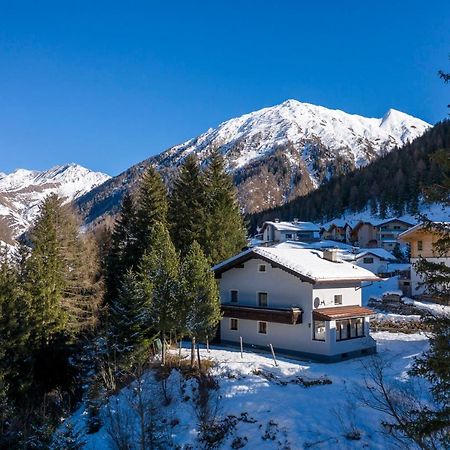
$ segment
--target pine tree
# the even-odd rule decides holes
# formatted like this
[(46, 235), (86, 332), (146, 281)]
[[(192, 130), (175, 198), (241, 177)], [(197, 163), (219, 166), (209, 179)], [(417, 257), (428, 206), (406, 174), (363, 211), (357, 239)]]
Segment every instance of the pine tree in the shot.
[(224, 159), (216, 150), (212, 155), (210, 163), (205, 173), (206, 195), (206, 212), (205, 229), (206, 235), (202, 247), (206, 255), (210, 260), (212, 265), (226, 259), (241, 251), (246, 244), (246, 232), (243, 217), (241, 213), (237, 199), (237, 191), (233, 183), (232, 177), (225, 171)]
[(112, 235), (109, 253), (106, 260), (105, 289), (105, 297), (108, 304), (117, 297), (121, 281), (121, 276), (126, 273), (129, 269), (133, 269), (136, 265), (135, 246), (136, 239), (134, 234), (135, 228), (136, 216), (134, 204), (133, 200), (130, 194), (126, 193), (123, 198), (121, 206), (120, 216), (115, 223)]
[(108, 320), (108, 334), (111, 348), (115, 354), (120, 364), (128, 369), (132, 367), (134, 363), (142, 362), (149, 343), (149, 326), (151, 303), (151, 294), (152, 288), (150, 280), (142, 278), (135, 272), (128, 270), (124, 276), (119, 289), (118, 294), (110, 304)]
[[(194, 241), (190, 248), (188, 253), (183, 261), (181, 269), (181, 275), (183, 290), (183, 297), (186, 303), (186, 327), (188, 335), (191, 337), (194, 349), (196, 342), (203, 341), (215, 335), (215, 330), (221, 318), (220, 298), (217, 284), (207, 259), (198, 243)], [(200, 357), (199, 359), (199, 368), (200, 366)]]
[(186, 159), (179, 171), (177, 178), (175, 179), (171, 195), (169, 201), (169, 216), (170, 230), (173, 242), (176, 248), (180, 251), (182, 255), (186, 254), (193, 241), (204, 242), (205, 230), (205, 218), (206, 191), (204, 179), (196, 156), (192, 153)]
[(46, 198), (41, 207), (40, 215), (30, 233), (30, 239), (32, 246), (32, 251), (25, 265), (25, 272), (26, 286), (31, 298), (31, 307), (30, 316), (32, 320), (30, 328), (32, 342), (38, 347), (48, 344), (55, 335), (64, 331), (67, 325), (67, 314), (62, 307), (62, 301), (65, 282), (64, 264), (61, 255), (61, 248), (58, 236), (60, 229), (60, 223), (58, 212), (61, 206), (61, 200), (54, 194)]
[(14, 393), (22, 391), (26, 386), (29, 380), (26, 379), (26, 372), (23, 368), (27, 352), (26, 346), (28, 338), (28, 332), (29, 312), (26, 294), (21, 288), (18, 273), (6, 251), (0, 255), (0, 384), (4, 387), (8, 385), (13, 388)]
[(142, 260), (140, 271), (140, 275), (145, 279), (149, 279), (152, 285), (151, 308), (151, 324), (160, 334), (163, 346), (162, 351), (162, 363), (165, 364), (166, 350), (166, 337), (168, 333), (179, 330), (181, 326), (179, 322), (181, 306), (179, 274), (179, 255), (170, 239), (170, 235), (166, 227), (162, 224), (156, 223), (154, 229), (154, 236), (151, 246), (151, 251), (145, 254)]
[(149, 166), (142, 177), (138, 189), (135, 204), (136, 207), (135, 234), (136, 257), (138, 262), (146, 251), (150, 250), (150, 246), (153, 238), (154, 227), (157, 221), (167, 226), (168, 203), (167, 198), (167, 190), (161, 177), (153, 166)]

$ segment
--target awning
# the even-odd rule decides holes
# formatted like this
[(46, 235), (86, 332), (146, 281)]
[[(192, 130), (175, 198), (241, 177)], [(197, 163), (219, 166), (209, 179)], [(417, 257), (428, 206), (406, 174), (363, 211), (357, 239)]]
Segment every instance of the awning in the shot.
[(313, 312), (313, 318), (317, 320), (323, 320), (327, 321), (334, 320), (354, 318), (372, 315), (376, 313), (371, 309), (357, 305), (351, 305), (349, 306), (344, 306), (324, 308), (315, 309)]

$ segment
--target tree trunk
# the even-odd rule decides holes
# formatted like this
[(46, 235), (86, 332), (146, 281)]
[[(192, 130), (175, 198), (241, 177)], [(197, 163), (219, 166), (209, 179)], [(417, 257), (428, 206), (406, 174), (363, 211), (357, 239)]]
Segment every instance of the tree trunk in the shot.
[(193, 368), (195, 363), (195, 337), (192, 337), (191, 340), (191, 368)]
[(162, 332), (162, 358), (161, 365), (164, 366), (166, 362), (166, 353), (165, 336), (165, 332)]
[(200, 349), (198, 343), (197, 344), (197, 349), (198, 365), (200, 373), (202, 372), (201, 362), (200, 353)]

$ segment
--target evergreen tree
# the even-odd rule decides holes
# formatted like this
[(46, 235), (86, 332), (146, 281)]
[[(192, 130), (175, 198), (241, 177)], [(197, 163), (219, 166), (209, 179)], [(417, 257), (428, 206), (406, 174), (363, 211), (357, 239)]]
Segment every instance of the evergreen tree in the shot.
[(177, 177), (174, 182), (172, 192), (169, 201), (169, 216), (170, 230), (173, 243), (182, 255), (186, 254), (193, 241), (204, 242), (206, 211), (205, 213), (206, 197), (206, 191), (204, 178), (201, 172), (197, 158), (194, 154), (190, 154), (186, 159), (180, 169)]
[[(28, 331), (29, 311), (25, 293), (21, 287), (17, 271), (5, 250), (0, 256), (0, 392), (2, 385), (5, 391), (7, 385), (13, 388), (15, 394), (23, 390), (27, 385), (26, 372), (23, 368), (27, 350), (26, 346), (28, 337)], [(4, 399), (6, 395), (4, 391)]]
[(111, 347), (121, 365), (129, 369), (136, 363), (142, 362), (145, 352), (148, 348), (149, 340), (149, 318), (152, 286), (149, 279), (142, 278), (133, 271), (128, 270), (124, 276), (117, 296), (112, 301), (109, 310), (109, 322), (108, 333)]
[(105, 291), (105, 297), (108, 304), (117, 297), (121, 281), (121, 276), (129, 270), (134, 268), (136, 263), (135, 250), (135, 245), (136, 239), (134, 234), (136, 218), (135, 209), (133, 200), (130, 194), (126, 193), (123, 198), (121, 206), (120, 216), (115, 223), (111, 239), (110, 249), (106, 260)]
[(54, 194), (46, 198), (41, 207), (40, 215), (30, 233), (30, 239), (32, 246), (32, 251), (25, 265), (25, 277), (27, 289), (30, 295), (31, 303), (30, 316), (32, 320), (30, 328), (32, 343), (38, 347), (48, 344), (53, 337), (67, 328), (67, 314), (62, 307), (62, 301), (65, 282), (64, 264), (61, 255), (61, 247), (58, 237), (61, 230), (61, 224), (58, 211), (61, 207), (61, 200)]
[(151, 246), (151, 251), (144, 255), (140, 269), (140, 275), (145, 279), (149, 279), (152, 285), (151, 300), (151, 323), (155, 330), (160, 333), (163, 347), (162, 350), (162, 363), (165, 364), (166, 348), (166, 337), (168, 333), (179, 330), (182, 326), (179, 322), (180, 318), (181, 302), (180, 293), (179, 270), (179, 255), (170, 239), (170, 235), (167, 229), (163, 224), (157, 223), (154, 228), (154, 236)]
[(233, 183), (232, 177), (225, 171), (224, 160), (217, 150), (212, 155), (209, 166), (205, 172), (206, 196), (206, 201), (205, 240), (202, 244), (205, 253), (213, 265), (232, 256), (239, 252), (246, 244), (246, 232), (244, 223), (237, 199), (237, 191)]
[[(194, 349), (196, 342), (203, 341), (214, 336), (216, 328), (221, 318), (220, 300), (218, 287), (208, 261), (198, 243), (194, 241), (188, 253), (183, 261), (181, 269), (181, 275), (183, 290), (183, 297), (186, 303), (186, 318), (185, 322), (188, 335), (191, 337)], [(192, 364), (194, 359), (192, 356)]]
[(167, 192), (165, 185), (161, 177), (153, 166), (149, 166), (142, 177), (138, 188), (135, 205), (136, 205), (135, 235), (136, 257), (138, 262), (145, 252), (149, 250), (153, 237), (154, 227), (157, 221), (167, 226), (167, 215), (168, 211)]

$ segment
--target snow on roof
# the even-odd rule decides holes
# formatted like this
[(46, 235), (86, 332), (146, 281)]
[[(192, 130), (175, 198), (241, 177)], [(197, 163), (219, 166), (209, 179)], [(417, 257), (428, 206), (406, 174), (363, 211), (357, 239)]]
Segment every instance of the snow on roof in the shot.
[(333, 220), (328, 222), (322, 225), (322, 229), (328, 230), (333, 226), (335, 226), (339, 228), (343, 228), (347, 225), (349, 225), (352, 229), (357, 225), (359, 221), (357, 220), (336, 219)]
[(324, 258), (322, 252), (318, 250), (269, 247), (257, 247), (245, 251), (213, 267), (213, 271), (225, 270), (232, 267), (232, 262), (252, 256), (259, 257), (268, 260), (312, 282), (331, 281), (376, 281), (380, 279), (371, 272), (346, 261), (333, 262)]
[(400, 217), (394, 217), (392, 218), (380, 220), (371, 221), (370, 223), (374, 226), (381, 226), (394, 221), (399, 221), (407, 224), (411, 226), (412, 226), (416, 223), (411, 220)]
[(270, 221), (266, 221), (263, 225), (263, 229), (268, 225), (274, 226), (277, 230), (282, 231), (309, 231), (318, 232), (320, 231), (320, 227), (311, 222), (288, 222), (284, 221), (280, 222)]
[(300, 249), (298, 248), (309, 249), (330, 249), (335, 248), (351, 252), (353, 248), (353, 246), (349, 244), (344, 243), (331, 240), (323, 240), (315, 242), (309, 242), (293, 241), (287, 240), (273, 245), (273, 247), (280, 248), (293, 248)]
[(360, 249), (360, 251), (355, 257), (355, 259), (359, 259), (369, 254), (371, 254), (383, 260), (394, 261), (398, 260), (397, 259), (393, 254), (386, 250), (382, 248), (370, 248), (368, 249)]

